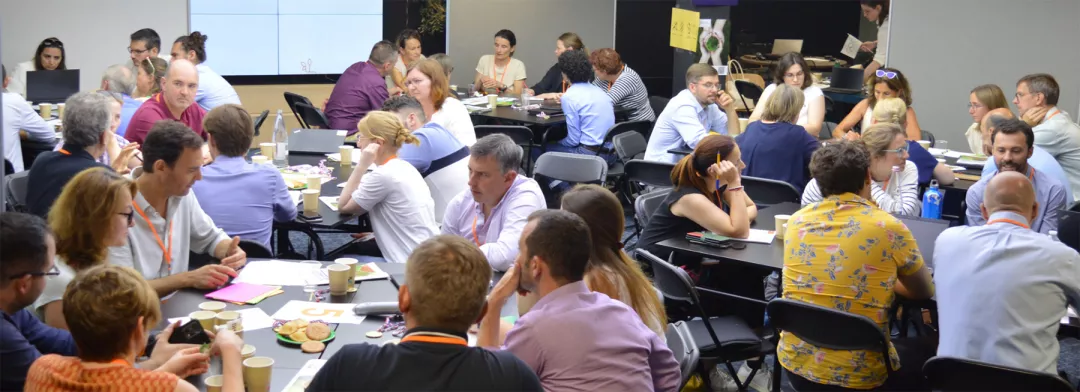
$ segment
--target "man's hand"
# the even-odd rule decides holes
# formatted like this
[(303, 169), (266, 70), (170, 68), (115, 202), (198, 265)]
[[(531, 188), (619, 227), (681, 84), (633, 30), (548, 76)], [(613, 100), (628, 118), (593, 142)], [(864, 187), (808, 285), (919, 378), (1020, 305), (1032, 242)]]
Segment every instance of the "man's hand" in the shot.
[(125, 174), (130, 173), (129, 163), (130, 159), (138, 153), (140, 147), (138, 143), (130, 143), (123, 147), (117, 157), (115, 157), (110, 161), (110, 165), (116, 173)]
[(240, 238), (238, 236), (233, 237), (225, 256), (221, 261), (221, 264), (234, 270), (241, 268), (246, 264), (246, 253), (239, 246)]
[(877, 41), (867, 41), (860, 45), (860, 50), (864, 52), (872, 52), (876, 47)]
[(206, 373), (209, 369), (209, 355), (200, 352), (200, 348), (196, 346), (178, 351), (164, 364), (155, 371), (171, 372), (181, 378), (186, 378), (190, 376)]
[(714, 100), (718, 106), (726, 110), (732, 109), (732, 105), (734, 102), (733, 98), (724, 91), (720, 91)]
[(229, 277), (234, 277), (238, 275), (235, 270), (227, 266), (218, 264), (210, 264), (190, 272), (189, 282), (189, 286), (199, 289), (211, 289), (219, 287), (223, 285), (228, 281)]
[(149, 360), (141, 364), (145, 369), (153, 370), (161, 366), (181, 350), (193, 348), (198, 348), (198, 346), (193, 344), (175, 344), (167, 343), (175, 328), (179, 326), (179, 322), (177, 323), (168, 325), (164, 330), (157, 335), (156, 340), (152, 354)]
[(518, 268), (516, 264), (510, 267), (492, 289), (488, 297), (489, 307), (489, 311), (493, 309), (500, 310), (512, 294), (518, 291), (520, 282)]
[(1029, 109), (1022, 114), (1021, 119), (1030, 126), (1035, 126), (1042, 123), (1048, 111), (1049, 107), (1042, 106), (1044, 107), (1034, 107)]

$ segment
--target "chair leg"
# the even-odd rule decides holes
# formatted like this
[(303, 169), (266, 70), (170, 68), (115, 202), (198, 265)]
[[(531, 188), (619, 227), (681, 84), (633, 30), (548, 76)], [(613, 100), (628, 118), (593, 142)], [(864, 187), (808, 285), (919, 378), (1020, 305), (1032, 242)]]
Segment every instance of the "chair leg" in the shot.
[(711, 371), (710, 366), (706, 366), (706, 360), (702, 359), (698, 361), (698, 363), (696, 371), (698, 372), (702, 379), (704, 390), (708, 391), (712, 391), (711, 384), (710, 375)]

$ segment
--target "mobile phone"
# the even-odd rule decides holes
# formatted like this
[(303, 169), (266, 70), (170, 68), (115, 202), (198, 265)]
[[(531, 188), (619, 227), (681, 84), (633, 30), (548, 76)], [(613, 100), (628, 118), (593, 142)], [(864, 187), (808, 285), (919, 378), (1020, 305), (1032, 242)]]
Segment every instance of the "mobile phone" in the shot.
[(316, 212), (311, 213), (310, 216), (307, 212), (303, 212), (300, 214), (300, 218), (308, 222), (317, 222), (322, 221), (322, 219), (321, 215)]
[(171, 344), (209, 344), (211, 341), (199, 321), (194, 319), (187, 322), (187, 323), (174, 330), (168, 341)]

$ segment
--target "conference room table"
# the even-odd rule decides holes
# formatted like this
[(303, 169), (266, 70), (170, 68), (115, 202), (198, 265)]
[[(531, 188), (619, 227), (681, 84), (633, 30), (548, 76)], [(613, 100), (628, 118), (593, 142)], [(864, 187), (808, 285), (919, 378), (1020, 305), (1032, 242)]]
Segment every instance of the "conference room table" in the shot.
[[(303, 353), (298, 346), (279, 341), (272, 327), (242, 332), (244, 343), (252, 345), (256, 348), (255, 357), (263, 356), (273, 358), (274, 362), (271, 375), (271, 392), (283, 391), (287, 384), (309, 360), (329, 358), (347, 344), (358, 343), (384, 344), (399, 338), (388, 332), (377, 338), (368, 338), (365, 333), (378, 330), (386, 320), (386, 316), (368, 316), (359, 324), (330, 324), (337, 336), (326, 344), (325, 350), (319, 353)], [(327, 295), (325, 302), (355, 304), (367, 302), (396, 302), (398, 291), (394, 283), (387, 279), (356, 281), (356, 292), (341, 296)], [(163, 319), (154, 330), (159, 331), (167, 326), (169, 318), (186, 317), (192, 312), (199, 310), (199, 304), (211, 300), (204, 297), (210, 290), (185, 289), (177, 292), (162, 303), (161, 308)], [(255, 305), (238, 305), (227, 303), (225, 310), (239, 310), (258, 307), (271, 316), (291, 300), (307, 301), (310, 294), (303, 292), (303, 286), (281, 286), (284, 293), (267, 298)], [(405, 283), (405, 264), (395, 263), (378, 263), (379, 268), (390, 275), (397, 284)], [(211, 370), (205, 374), (190, 377), (186, 379), (201, 390), (205, 390), (203, 379), (221, 372), (220, 356), (211, 360)], [(516, 293), (502, 309), (502, 316), (517, 316)], [(493, 281), (500, 280), (502, 273), (494, 272)], [(333, 263), (327, 262), (316, 262), (325, 267)], [(260, 261), (252, 258), (249, 263)], [(320, 289), (328, 288), (324, 284)]]

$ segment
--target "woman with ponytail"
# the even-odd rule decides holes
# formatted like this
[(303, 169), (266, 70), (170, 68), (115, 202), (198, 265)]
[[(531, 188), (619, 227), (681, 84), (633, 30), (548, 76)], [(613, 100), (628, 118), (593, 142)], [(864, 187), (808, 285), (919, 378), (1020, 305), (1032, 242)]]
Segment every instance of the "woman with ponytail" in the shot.
[[(908, 140), (909, 154), (908, 160), (916, 166), (918, 173), (918, 183), (928, 185), (931, 179), (935, 179), (942, 185), (951, 185), (955, 180), (955, 174), (948, 166), (940, 162), (916, 141)], [(878, 102), (872, 112), (871, 124), (897, 124), (902, 128), (906, 128), (907, 106), (901, 98), (887, 98)]]
[[(434, 203), (428, 187), (420, 173), (409, 163), (397, 157), (397, 153), (404, 144), (418, 145), (419, 141), (401, 122), (397, 115), (382, 111), (371, 111), (358, 124), (358, 145), (362, 150), (359, 162), (353, 170), (338, 200), (339, 211), (344, 214), (361, 214), (369, 212), (378, 248), (384, 258), (390, 262), (405, 263), (412, 250), (425, 240), (437, 234), (438, 230), (434, 214)], [(370, 172), (366, 172), (373, 164), (377, 166)]]
[(206, 111), (225, 104), (232, 104), (241, 105), (240, 99), (234, 88), (221, 76), (204, 64), (207, 60), (206, 42), (209, 37), (197, 31), (176, 39), (171, 49), (171, 61), (187, 60), (196, 66), (199, 79), (195, 102)]
[(689, 232), (707, 230), (720, 235), (737, 238), (748, 238), (750, 222), (757, 217), (757, 207), (743, 190), (740, 172), (745, 166), (741, 160), (741, 151), (730, 136), (714, 134), (704, 137), (691, 154), (684, 157), (677, 163), (671, 174), (674, 187), (659, 208), (655, 211), (641, 234), (637, 245), (661, 257), (666, 257), (670, 252), (654, 245), (665, 239), (684, 236)]

